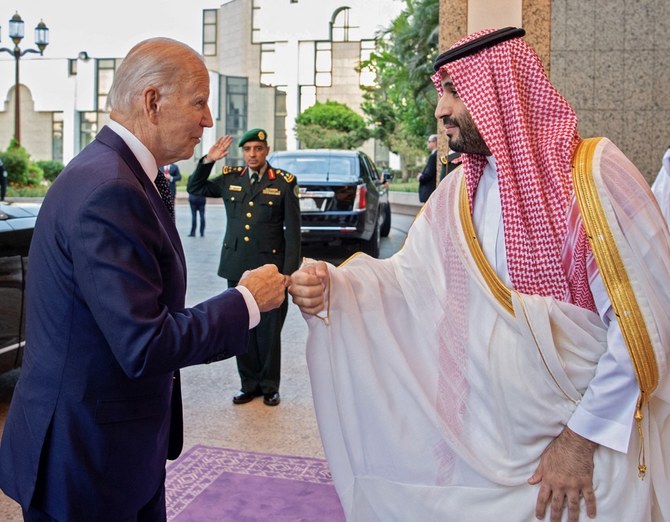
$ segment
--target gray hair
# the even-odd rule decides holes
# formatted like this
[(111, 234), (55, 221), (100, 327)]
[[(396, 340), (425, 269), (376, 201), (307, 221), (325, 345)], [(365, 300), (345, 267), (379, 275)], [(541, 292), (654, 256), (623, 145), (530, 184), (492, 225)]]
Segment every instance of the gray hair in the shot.
[(184, 67), (185, 58), (198, 59), (202, 64), (202, 57), (189, 46), (173, 39), (159, 37), (145, 40), (137, 44), (131, 49), (117, 69), (109, 92), (107, 104), (109, 110), (116, 111), (123, 114), (128, 114), (132, 111), (133, 100), (140, 96), (147, 87), (152, 86), (159, 87), (162, 93), (168, 95), (173, 93), (183, 76), (191, 73), (190, 69)]
[(431, 134), (428, 138), (428, 142), (437, 142), (438, 138), (437, 134)]

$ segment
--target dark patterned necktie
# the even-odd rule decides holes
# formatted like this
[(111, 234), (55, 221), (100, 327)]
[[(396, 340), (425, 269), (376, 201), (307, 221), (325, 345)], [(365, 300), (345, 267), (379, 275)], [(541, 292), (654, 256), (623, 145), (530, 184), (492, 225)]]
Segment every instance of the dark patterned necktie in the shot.
[(155, 184), (161, 197), (171, 216), (174, 221), (175, 215), (174, 206), (171, 195), (170, 190), (169, 183), (167, 179), (163, 173), (159, 170), (157, 176), (155, 180)]

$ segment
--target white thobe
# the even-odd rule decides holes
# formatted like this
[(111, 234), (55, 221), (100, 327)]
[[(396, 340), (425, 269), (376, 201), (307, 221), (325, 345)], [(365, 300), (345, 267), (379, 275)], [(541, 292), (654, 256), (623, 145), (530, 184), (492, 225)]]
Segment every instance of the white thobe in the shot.
[(670, 148), (668, 148), (662, 159), (662, 165), (651, 187), (654, 194), (658, 202), (666, 222), (670, 223)]
[[(630, 404), (638, 397), (637, 390), (630, 390), (630, 370), (620, 360), (608, 303), (594, 276), (592, 286), (599, 314), (552, 298), (512, 293), (513, 313), (492, 293), (461, 224), (460, 201), (462, 174), (456, 170), (442, 182), (410, 230), (404, 248), (390, 259), (377, 260), (361, 255), (339, 268), (330, 266), (330, 324), (310, 316), (307, 355), (317, 418), (324, 448), (347, 519), (351, 522), (430, 520), (469, 522), (488, 520), (494, 512), (497, 520), (513, 522), (533, 520), (538, 487), (527, 484), (546, 446), (567, 426), (601, 444), (594, 456), (594, 488), (598, 505), (598, 520), (655, 521), (670, 520), (670, 456), (665, 449), (670, 427), (670, 386), (666, 375), (670, 331), (670, 233), (649, 201), (650, 189), (617, 148), (605, 139), (594, 159), (606, 211), (651, 336), (661, 383), (651, 398), (643, 427), (649, 473), (644, 481), (637, 479), (639, 435), (631, 436)], [(488, 212), (498, 199), (495, 179), (488, 173), (481, 182), (475, 204), (477, 231), (488, 262), (506, 279), (505, 260), (499, 211)], [(630, 412), (620, 419), (618, 407)]]
[[(591, 279), (590, 286), (600, 316), (608, 329), (607, 351), (600, 359), (595, 376), (568, 423), (570, 429), (589, 440), (622, 452), (627, 451), (637, 397), (637, 381), (627, 348), (600, 275), (596, 273)], [(489, 157), (474, 198), (473, 220), (478, 239), (488, 262), (507, 286), (511, 286), (507, 265), (500, 195), (494, 157)], [(475, 314), (478, 307), (473, 306), (472, 310)]]

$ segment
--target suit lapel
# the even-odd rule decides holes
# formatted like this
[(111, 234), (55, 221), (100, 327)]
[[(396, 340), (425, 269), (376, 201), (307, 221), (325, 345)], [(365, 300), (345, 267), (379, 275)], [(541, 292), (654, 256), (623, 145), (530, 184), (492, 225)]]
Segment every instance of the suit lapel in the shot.
[(161, 198), (152, 182), (145, 173), (139, 162), (120, 136), (105, 126), (101, 130), (96, 137), (97, 140), (116, 151), (124, 161), (144, 189), (146, 196), (180, 258), (184, 272), (184, 277), (186, 277), (186, 262), (180, 238), (174, 222)]

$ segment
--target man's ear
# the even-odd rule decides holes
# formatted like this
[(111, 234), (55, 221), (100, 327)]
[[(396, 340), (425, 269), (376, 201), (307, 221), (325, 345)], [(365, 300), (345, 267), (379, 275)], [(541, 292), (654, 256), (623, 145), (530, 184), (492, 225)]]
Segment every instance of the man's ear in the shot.
[(160, 106), (160, 94), (157, 88), (150, 86), (143, 91), (143, 108), (145, 113), (149, 119), (152, 123), (156, 123)]

